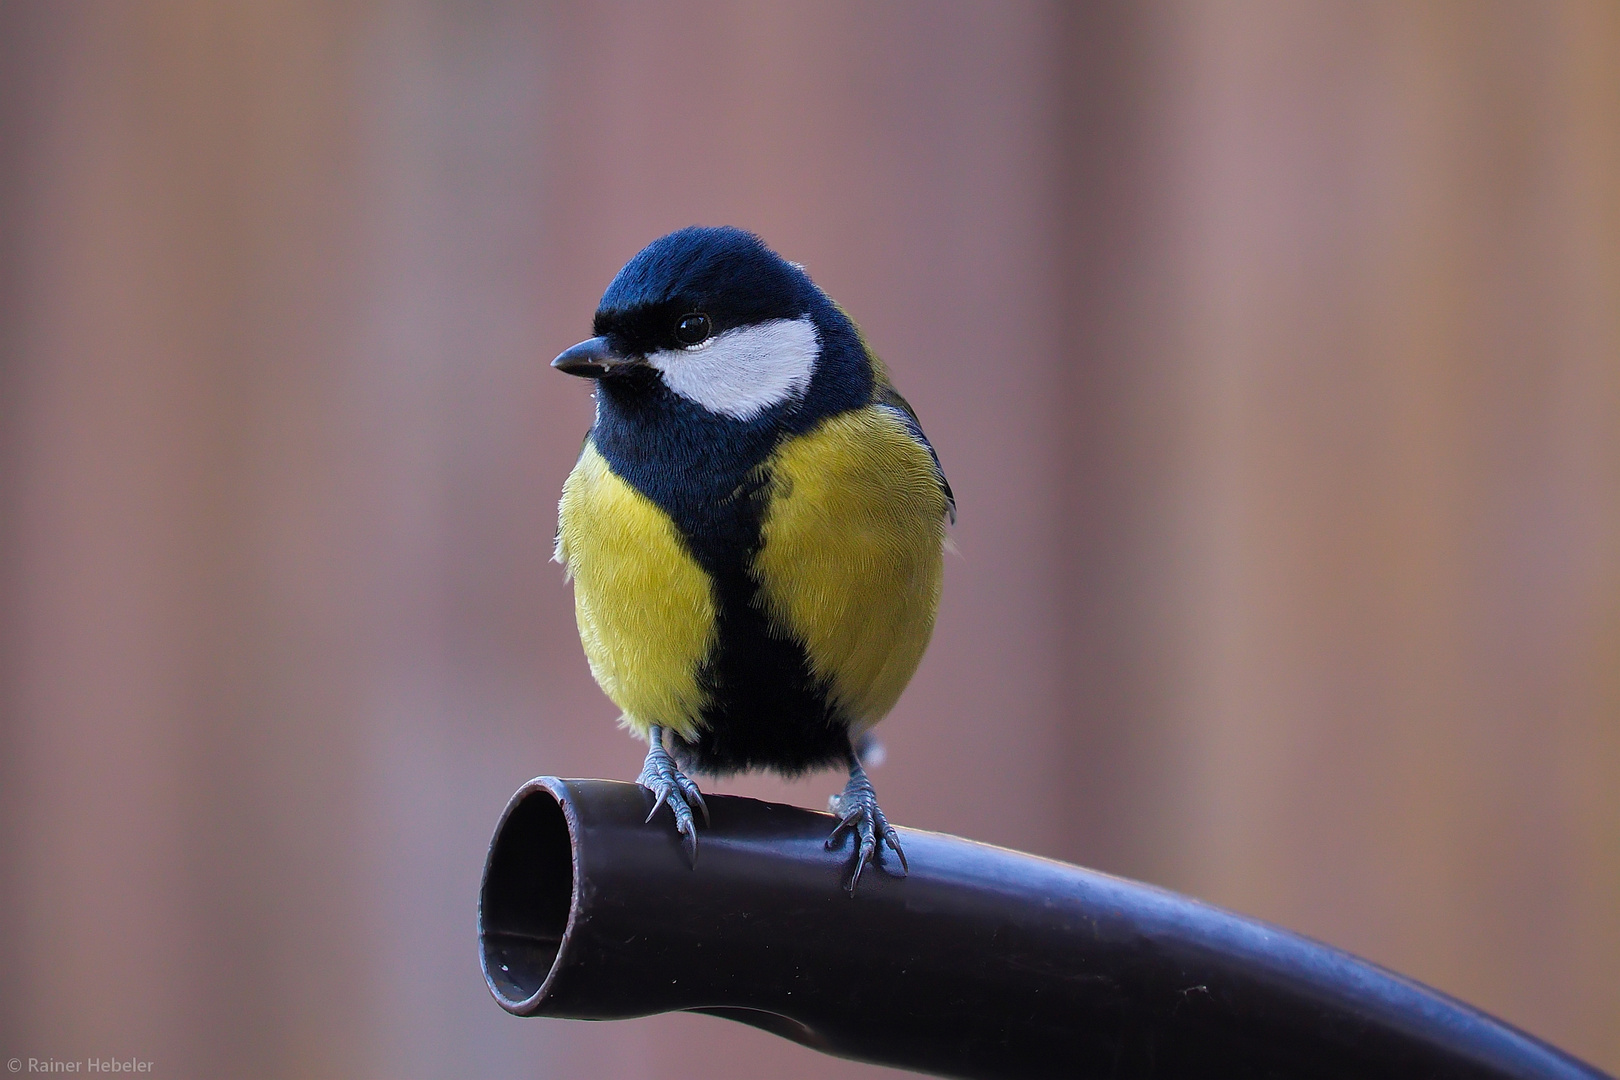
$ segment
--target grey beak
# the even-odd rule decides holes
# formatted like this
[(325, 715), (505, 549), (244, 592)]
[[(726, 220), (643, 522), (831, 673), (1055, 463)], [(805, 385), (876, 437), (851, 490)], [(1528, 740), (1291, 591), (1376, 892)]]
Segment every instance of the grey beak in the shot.
[(551, 366), (566, 373), (587, 378), (600, 378), (632, 361), (615, 354), (604, 337), (594, 337), (568, 348), (553, 360)]

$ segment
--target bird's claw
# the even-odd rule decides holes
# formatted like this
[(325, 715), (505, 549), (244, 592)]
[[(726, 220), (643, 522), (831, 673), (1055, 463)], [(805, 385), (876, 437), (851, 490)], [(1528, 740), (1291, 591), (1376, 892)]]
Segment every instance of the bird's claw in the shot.
[(863, 772), (853, 772), (843, 794), (831, 797), (828, 810), (839, 817), (839, 821), (823, 846), (830, 851), (840, 846), (846, 832), (856, 839), (856, 865), (846, 888), (853, 894), (868, 863), (881, 863), (881, 845), (891, 848), (901, 864), (898, 876), (905, 876), (909, 867), (896, 830), (888, 822), (876, 800), (874, 790)]
[(710, 824), (710, 815), (705, 801), (695, 782), (680, 772), (673, 760), (661, 745), (654, 745), (649, 752), (637, 782), (654, 795), (655, 801), (645, 821), (651, 822), (659, 808), (668, 805), (674, 818), (677, 832), (681, 837), (690, 862), (695, 867), (697, 856), (697, 835), (692, 809), (693, 804), (701, 812), (706, 827)]

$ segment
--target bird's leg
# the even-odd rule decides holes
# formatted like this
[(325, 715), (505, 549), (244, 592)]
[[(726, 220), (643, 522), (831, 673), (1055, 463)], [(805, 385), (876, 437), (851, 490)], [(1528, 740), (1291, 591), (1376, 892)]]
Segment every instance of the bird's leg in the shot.
[(823, 846), (829, 851), (839, 847), (843, 833), (849, 832), (857, 842), (856, 865), (847, 889), (853, 893), (868, 862), (881, 860), (880, 843), (892, 848), (900, 863), (903, 876), (908, 866), (895, 829), (889, 824), (877, 802), (874, 789), (853, 747), (848, 752), (849, 780), (842, 794), (829, 799), (829, 809), (841, 819)]
[(668, 805), (674, 817), (678, 834), (684, 837), (684, 845), (694, 867), (697, 855), (697, 838), (691, 807), (694, 803), (704, 817), (705, 825), (709, 824), (709, 813), (697, 785), (680, 771), (663, 744), (663, 727), (654, 724), (649, 730), (649, 750), (637, 782), (655, 795), (655, 802), (646, 820), (650, 822), (660, 806)]

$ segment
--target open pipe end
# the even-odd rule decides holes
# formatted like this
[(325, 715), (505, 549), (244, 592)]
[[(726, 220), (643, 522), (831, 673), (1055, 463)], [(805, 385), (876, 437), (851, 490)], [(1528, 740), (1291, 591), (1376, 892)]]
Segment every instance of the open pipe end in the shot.
[(481, 967), (492, 994), (503, 1008), (517, 1015), (531, 1015), (540, 1005), (572, 923), (579, 884), (573, 838), (575, 826), (561, 796), (544, 776), (525, 784), (508, 803), (489, 853), (480, 897), (479, 922)]

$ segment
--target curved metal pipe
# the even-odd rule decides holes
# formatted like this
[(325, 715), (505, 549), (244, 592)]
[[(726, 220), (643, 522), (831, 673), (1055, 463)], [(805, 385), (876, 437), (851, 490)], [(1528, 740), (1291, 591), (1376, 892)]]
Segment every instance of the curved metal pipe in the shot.
[(541, 777), (523, 786), (509, 802), (491, 844), (479, 903), (482, 968), (497, 1002), (514, 1014), (609, 1020), (683, 1009), (725, 1016), (842, 1057), (959, 1077), (1430, 1077), (1595, 1080), (1600, 1072), (1451, 998), (1321, 944), (1154, 887), (945, 835), (901, 829), (912, 869), (904, 880), (869, 870), (853, 898), (843, 887), (849, 852), (822, 849), (834, 821), (826, 814), (738, 797), (707, 795), (712, 816), (694, 869), (666, 819), (644, 824), (652, 796), (633, 783)]

